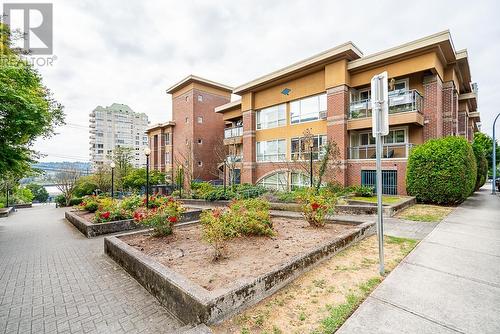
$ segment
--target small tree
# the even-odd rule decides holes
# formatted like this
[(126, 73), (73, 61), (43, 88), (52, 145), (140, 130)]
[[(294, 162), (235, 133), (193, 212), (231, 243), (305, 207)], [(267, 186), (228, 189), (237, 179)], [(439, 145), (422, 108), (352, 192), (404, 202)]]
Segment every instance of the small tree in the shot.
[[(133, 169), (129, 172), (127, 176), (124, 177), (123, 182), (123, 187), (128, 189), (132, 189), (138, 191), (145, 187), (146, 183), (146, 168), (136, 168), (138, 169)], [(151, 185), (163, 184), (165, 181), (165, 174), (159, 171), (155, 170), (151, 170), (149, 173), (149, 180)]]
[(31, 183), (27, 185), (26, 184), (26, 188), (30, 190), (34, 196), (34, 200), (35, 200), (41, 203), (45, 203), (48, 199), (49, 195), (45, 187), (35, 183)]
[(66, 169), (56, 174), (56, 178), (57, 186), (56, 186), (61, 192), (65, 199), (65, 205), (68, 206), (70, 205), (77, 183), (77, 181), (81, 174), (81, 171), (75, 168), (68, 166)]
[(98, 166), (95, 171), (92, 175), (92, 178), (96, 185), (97, 185), (97, 189), (102, 190), (100, 191), (106, 192), (110, 191), (111, 187), (111, 171), (109, 165), (108, 167), (104, 166)]

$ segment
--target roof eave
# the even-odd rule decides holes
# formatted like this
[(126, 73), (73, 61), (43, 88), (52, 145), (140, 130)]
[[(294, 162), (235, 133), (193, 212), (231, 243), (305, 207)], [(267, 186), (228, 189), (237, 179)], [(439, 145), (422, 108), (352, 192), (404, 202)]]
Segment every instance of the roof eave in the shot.
[(170, 87), (166, 90), (167, 95), (168, 94), (172, 94), (187, 85), (193, 82), (195, 82), (199, 83), (219, 89), (230, 93), (232, 92), (234, 88), (217, 82), (193, 75), (189, 75), (183, 79)]

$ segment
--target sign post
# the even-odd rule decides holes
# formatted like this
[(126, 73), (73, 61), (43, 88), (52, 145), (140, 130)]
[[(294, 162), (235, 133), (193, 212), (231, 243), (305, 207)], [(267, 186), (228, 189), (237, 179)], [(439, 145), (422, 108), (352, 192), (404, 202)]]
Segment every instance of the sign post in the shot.
[(384, 266), (384, 246), (383, 223), (382, 190), (382, 169), (381, 162), (383, 146), (382, 145), (382, 136), (387, 135), (389, 131), (388, 108), (388, 76), (386, 71), (382, 73), (374, 76), (371, 81), (372, 120), (372, 134), (376, 140), (376, 181), (377, 203), (377, 231), (379, 254), (379, 269), (380, 275), (383, 275), (385, 271)]

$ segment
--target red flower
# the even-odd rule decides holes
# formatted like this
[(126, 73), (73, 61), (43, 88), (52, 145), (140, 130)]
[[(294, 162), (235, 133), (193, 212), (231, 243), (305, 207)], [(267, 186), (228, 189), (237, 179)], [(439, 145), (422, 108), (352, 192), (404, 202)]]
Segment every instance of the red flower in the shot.
[(87, 205), (86, 202), (82, 202), (81, 201), (80, 206), (82, 206), (82, 207)]
[(168, 220), (170, 223), (176, 223), (178, 221), (177, 217), (173, 216), (171, 217), (169, 217)]
[(109, 219), (110, 215), (110, 212), (108, 211), (103, 213), (99, 216), (104, 219)]
[(311, 204), (311, 207), (313, 211), (316, 211), (320, 206), (320, 204), (314, 202), (314, 203)]
[(174, 202), (174, 199), (172, 197), (168, 197), (168, 202)]
[(145, 197), (142, 202), (144, 203), (142, 204), (146, 204), (147, 200)]

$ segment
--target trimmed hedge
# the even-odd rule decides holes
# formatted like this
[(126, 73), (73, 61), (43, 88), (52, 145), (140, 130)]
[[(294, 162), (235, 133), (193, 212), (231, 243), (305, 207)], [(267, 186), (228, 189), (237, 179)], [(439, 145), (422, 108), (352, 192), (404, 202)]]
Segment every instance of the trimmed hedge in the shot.
[(487, 178), (488, 170), (488, 161), (487, 161), (485, 152), (482, 147), (473, 143), (472, 146), (474, 154), (476, 159), (477, 169), (477, 175), (476, 179), (475, 190), (477, 190), (485, 184)]
[(442, 204), (454, 204), (463, 202), (475, 190), (477, 171), (476, 159), (472, 147), (464, 138), (451, 136), (439, 139), (433, 139), (412, 149), (408, 161), (406, 179), (407, 190), (408, 194), (416, 197), (418, 201)]

